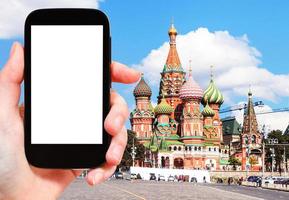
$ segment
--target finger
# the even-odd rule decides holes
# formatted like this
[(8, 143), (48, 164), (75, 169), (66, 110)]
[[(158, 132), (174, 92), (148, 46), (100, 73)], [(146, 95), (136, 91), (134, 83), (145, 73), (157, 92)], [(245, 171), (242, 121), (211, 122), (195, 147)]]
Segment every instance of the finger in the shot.
[(1, 81), (8, 83), (17, 84), (21, 84), (22, 80), (23, 80), (24, 60), (24, 55), (23, 48), (20, 43), (16, 42), (14, 42), (11, 48), (10, 53), (10, 57), (8, 61), (1, 72)]
[(133, 83), (139, 80), (141, 75), (142, 74), (138, 71), (134, 69), (127, 67), (127, 66), (117, 62), (112, 62), (111, 67), (111, 74), (112, 80), (113, 82), (128, 83)]
[(8, 61), (0, 73), (0, 94), (1, 98), (0, 105), (0, 112), (5, 113), (10, 113), (6, 111), (11, 111), (11, 108), (16, 110), (16, 108), (18, 112), (18, 105), (20, 94), (20, 85), (23, 79), (24, 61), (24, 55), (22, 46), (19, 43), (15, 42), (12, 47), (11, 50), (10, 57)]
[(120, 132), (112, 138), (109, 149), (108, 150), (106, 154), (106, 162), (111, 165), (118, 165), (121, 161), (123, 154), (127, 144), (127, 131), (125, 127), (126, 126), (123, 126)]
[(107, 179), (113, 174), (116, 169), (116, 166), (114, 165), (110, 165), (107, 163), (105, 163), (102, 167), (94, 169), (89, 171), (86, 177), (86, 180), (89, 185), (93, 185), (98, 184), (105, 181)]
[(111, 91), (111, 100), (110, 105), (111, 103), (111, 108), (109, 113), (106, 118), (104, 124), (105, 129), (109, 134), (113, 136), (117, 134), (120, 131), (128, 117), (129, 113), (127, 105), (124, 99), (118, 94), (114, 91)]

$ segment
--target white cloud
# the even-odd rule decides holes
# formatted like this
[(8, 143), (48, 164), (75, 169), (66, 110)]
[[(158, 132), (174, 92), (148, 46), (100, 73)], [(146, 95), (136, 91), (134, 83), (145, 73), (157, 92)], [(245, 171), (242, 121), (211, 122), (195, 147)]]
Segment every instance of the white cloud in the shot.
[[(275, 130), (280, 129), (278, 130), (284, 131), (287, 127), (289, 123), (289, 112), (283, 112), (267, 113), (272, 111), (272, 109), (271, 107), (267, 105), (262, 105), (264, 106), (257, 106), (255, 107), (255, 111), (257, 119), (258, 124), (260, 128), (261, 129), (264, 124), (267, 131)], [(236, 120), (241, 124), (243, 124), (243, 110), (232, 111), (231, 115), (236, 117)], [(242, 102), (238, 104), (242, 104), (245, 102)], [(267, 114), (259, 114), (261, 113), (265, 113)]]
[(0, 15), (0, 38), (5, 38), (18, 37), (23, 35), (24, 25), (25, 20), (27, 15), (32, 11), (36, 9), (43, 8), (74, 8), (78, 7), (85, 8), (98, 8), (99, 4), (98, 5), (98, 0), (44, 0), (0, 0), (0, 6), (1, 10)]
[[(230, 104), (234, 102), (234, 97), (241, 95), (245, 97), (251, 83), (254, 95), (258, 97), (276, 102), (280, 98), (289, 96), (289, 89), (288, 85), (289, 79), (289, 74), (276, 75), (265, 69), (260, 67), (261, 63), (261, 53), (255, 48), (250, 46), (247, 34), (240, 37), (234, 37), (227, 31), (221, 31), (211, 32), (206, 28), (198, 28), (198, 29), (177, 37), (177, 48), (184, 69), (187, 71), (189, 60), (192, 60), (193, 77), (199, 82), (203, 89), (207, 87), (209, 80), (209, 66), (213, 64), (216, 83), (225, 95), (225, 101)], [(159, 84), (160, 74), (165, 63), (169, 48), (168, 42), (166, 42), (158, 48), (153, 50), (138, 64), (133, 66), (145, 73), (145, 77), (149, 80), (150, 84), (156, 86)]]

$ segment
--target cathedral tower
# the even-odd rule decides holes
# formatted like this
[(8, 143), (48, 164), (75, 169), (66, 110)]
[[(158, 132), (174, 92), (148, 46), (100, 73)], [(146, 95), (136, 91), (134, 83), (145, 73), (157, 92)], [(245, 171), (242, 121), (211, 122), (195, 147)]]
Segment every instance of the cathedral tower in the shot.
[[(258, 125), (255, 112), (252, 98), (252, 94), (251, 90), (249, 90), (248, 95), (248, 100), (247, 107), (244, 113), (243, 128), (241, 135), (242, 153), (242, 170), (246, 170), (246, 166), (250, 165), (249, 161), (250, 155), (251, 153), (251, 158), (257, 159), (259, 158), (256, 158), (261, 156), (257, 154), (260, 154), (260, 151), (255, 150), (257, 149), (261, 149), (262, 139), (262, 137), (258, 129)], [(255, 156), (252, 154), (257, 153)], [(258, 163), (257, 161), (254, 162)]]
[(224, 101), (224, 97), (220, 91), (216, 86), (213, 78), (212, 67), (211, 68), (211, 79), (208, 88), (205, 90), (204, 95), (202, 101), (203, 106), (205, 107), (208, 105), (214, 111), (214, 115), (212, 117), (212, 125), (205, 124), (211, 120), (205, 120), (204, 128), (204, 134), (206, 135), (207, 139), (208, 140), (212, 140), (209, 142), (212, 142), (217, 145), (220, 145), (223, 140), (222, 127), (222, 123), (219, 114), (220, 107)]
[(142, 142), (148, 141), (153, 134), (153, 126), (154, 114), (153, 107), (150, 100), (152, 93), (150, 88), (145, 81), (143, 75), (142, 76), (139, 82), (136, 86), (133, 92), (136, 102), (136, 107), (130, 114), (130, 120), (132, 129), (136, 134), (136, 135), (140, 142), (144, 143)]
[(170, 47), (167, 59), (162, 72), (161, 73), (161, 78), (159, 94), (158, 98), (158, 102), (160, 102), (162, 97), (164, 96), (167, 101), (174, 110), (171, 114), (172, 119), (176, 120), (177, 124), (176, 125), (177, 127), (179, 123), (182, 110), (181, 105), (181, 100), (179, 96), (180, 89), (183, 84), (185, 80), (185, 73), (182, 67), (178, 54), (176, 46), (176, 41), (177, 31), (172, 23), (171, 26), (168, 32), (168, 33), (170, 40)]
[(187, 80), (181, 88), (180, 91), (180, 99), (182, 99), (183, 103), (183, 110), (181, 118), (181, 135), (184, 139), (186, 138), (188, 139), (194, 136), (203, 136), (203, 119), (202, 115), (200, 111), (200, 103), (202, 99), (203, 95), (203, 92), (199, 85), (195, 82), (192, 76), (191, 66), (190, 66), (188, 79)]
[(173, 109), (167, 102), (165, 98), (162, 98), (160, 103), (156, 106), (154, 110), (156, 117), (156, 118), (154, 123), (156, 135), (160, 137), (163, 136), (169, 137), (172, 133), (172, 128), (170, 122), (170, 116), (173, 111)]

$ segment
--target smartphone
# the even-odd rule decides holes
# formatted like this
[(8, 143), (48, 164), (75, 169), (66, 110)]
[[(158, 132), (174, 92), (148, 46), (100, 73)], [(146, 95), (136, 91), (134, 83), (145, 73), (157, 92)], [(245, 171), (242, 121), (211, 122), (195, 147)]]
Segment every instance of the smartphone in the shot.
[(105, 162), (105, 155), (109, 145), (110, 139), (104, 128), (104, 120), (109, 111), (110, 87), (111, 87), (110, 74), (111, 53), (109, 20), (103, 12), (93, 9), (42, 9), (34, 11), (28, 15), (25, 24), (25, 59), (24, 82), (24, 97), (25, 109), (24, 114), (25, 152), (28, 161), (31, 165), (42, 168), (58, 168), (63, 169), (94, 168)]

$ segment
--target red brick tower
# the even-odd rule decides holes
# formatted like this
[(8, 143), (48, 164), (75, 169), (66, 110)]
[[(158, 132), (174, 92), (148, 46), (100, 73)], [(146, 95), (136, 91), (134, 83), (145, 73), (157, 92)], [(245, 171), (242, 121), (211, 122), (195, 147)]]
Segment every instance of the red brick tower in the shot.
[[(247, 107), (244, 113), (243, 129), (241, 134), (242, 152), (242, 170), (246, 170), (246, 165), (251, 165), (248, 160), (251, 158), (257, 159), (255, 164), (257, 164), (255, 168), (255, 169), (260, 168), (260, 162), (258, 166), (258, 157), (260, 161), (261, 155), (261, 151), (262, 137), (258, 129), (258, 125), (252, 99), (252, 94), (251, 90), (249, 90), (248, 95), (248, 102)], [(253, 169), (254, 171), (254, 166)]]
[(154, 109), (151, 103), (150, 98), (152, 93), (150, 88), (145, 81), (142, 74), (141, 79), (135, 88), (133, 93), (135, 97), (136, 103), (136, 107), (130, 114), (130, 120), (132, 129), (136, 134), (136, 136), (142, 144), (146, 141), (149, 141), (150, 138), (153, 134), (153, 126), (152, 128), (154, 117)]

